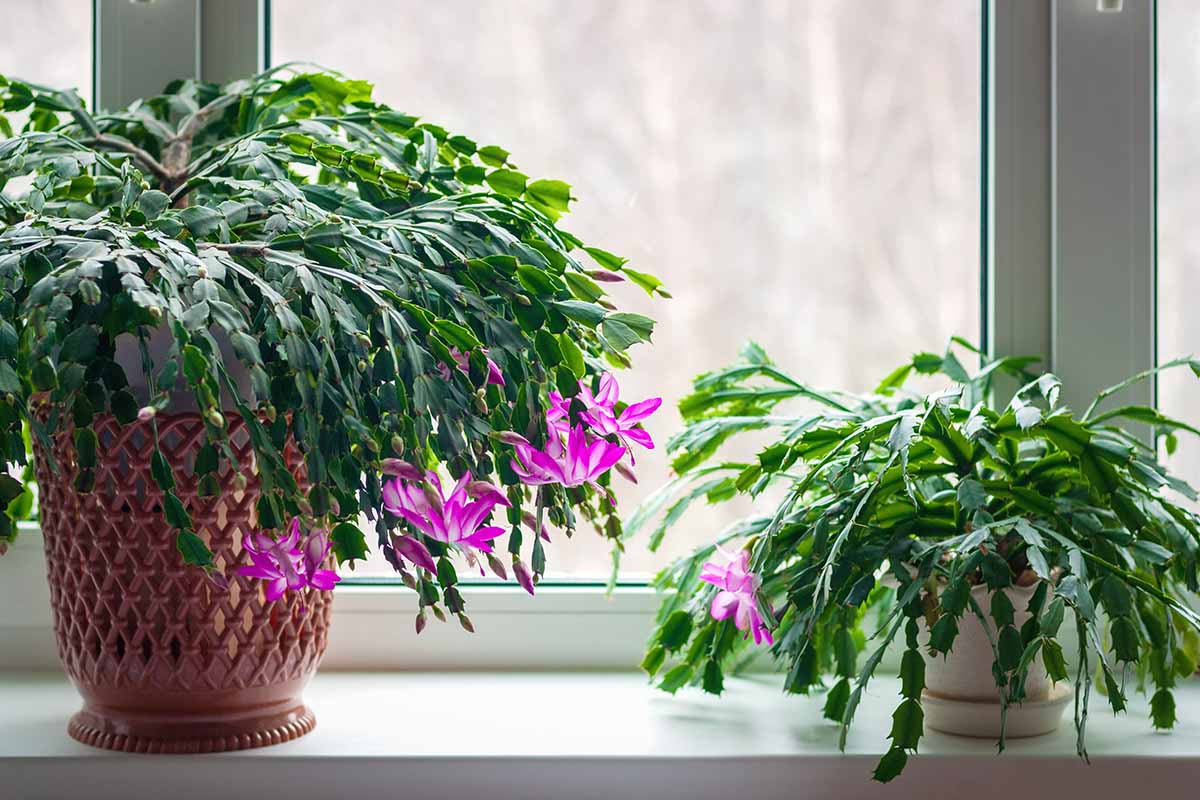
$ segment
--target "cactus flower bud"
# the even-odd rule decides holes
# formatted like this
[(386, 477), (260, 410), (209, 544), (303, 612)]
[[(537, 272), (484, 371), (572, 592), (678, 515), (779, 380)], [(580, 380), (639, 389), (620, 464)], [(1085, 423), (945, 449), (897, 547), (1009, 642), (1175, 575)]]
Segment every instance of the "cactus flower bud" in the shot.
[(197, 276), (202, 279), (207, 278), (209, 274), (206, 266), (202, 264), (197, 268)]
[(593, 279), (600, 282), (607, 282), (611, 283), (624, 282), (625, 280), (624, 276), (611, 271), (602, 269), (587, 270), (587, 274)]
[(417, 467), (407, 462), (397, 458), (386, 458), (381, 463), (380, 470), (385, 474), (411, 481), (419, 481), (424, 480), (424, 472)]
[(402, 456), (405, 450), (405, 443), (402, 437), (398, 434), (394, 434), (391, 438), (391, 447), (396, 456)]
[(210, 425), (219, 429), (224, 428), (225, 424), (225, 418), (219, 411), (214, 408), (209, 410), (206, 415), (206, 418)]
[(245, 475), (241, 471), (234, 473), (233, 481), (235, 490), (239, 492), (245, 491), (247, 487), (248, 481)]
[(475, 632), (474, 626), (468, 616), (464, 613), (461, 613), (457, 616), (461, 625), (467, 632), (471, 633)]
[(418, 635), (421, 634), (427, 625), (428, 618), (423, 608), (416, 616), (415, 623), (415, 630)]
[(496, 576), (502, 580), (508, 580), (507, 571), (503, 563), (492, 553), (487, 553), (486, 556), (489, 567)]
[(160, 321), (163, 317), (163, 312), (161, 308), (157, 306), (152, 306), (147, 309), (147, 311), (152, 320), (156, 322)]
[(615, 470), (624, 478), (634, 484), (638, 484), (638, 480), (633, 470), (628, 466), (621, 462), (618, 462), (615, 466)]
[(513, 558), (513, 567), (514, 573), (520, 585), (531, 595), (535, 594), (533, 578), (532, 574), (523, 561), (516, 557)]
[(139, 422), (146, 423), (154, 419), (157, 413), (157, 409), (152, 406), (146, 406), (139, 410), (137, 418)]
[(431, 606), (434, 615), (438, 620), (442, 622), (446, 622), (447, 618), (443, 610), (437, 605)]
[(505, 444), (516, 446), (517, 445), (529, 445), (530, 443), (526, 438), (515, 432), (511, 431), (504, 431), (506, 432), (494, 433), (492, 436)]
[(210, 583), (220, 591), (228, 591), (230, 586), (228, 577), (223, 573), (214, 569), (207, 572), (207, 577)]

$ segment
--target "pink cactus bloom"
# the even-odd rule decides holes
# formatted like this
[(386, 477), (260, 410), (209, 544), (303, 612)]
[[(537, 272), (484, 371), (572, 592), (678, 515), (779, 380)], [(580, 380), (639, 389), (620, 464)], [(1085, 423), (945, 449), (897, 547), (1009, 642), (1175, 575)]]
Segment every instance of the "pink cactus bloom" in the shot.
[(323, 530), (312, 533), (301, 548), (299, 518), (294, 518), (285, 537), (278, 541), (263, 533), (250, 534), (243, 539), (243, 546), (253, 563), (238, 569), (239, 576), (266, 580), (265, 597), (268, 602), (276, 601), (288, 590), (298, 590), (308, 587), (320, 590), (331, 590), (340, 579), (334, 571), (319, 568), (332, 545)]
[(312, 588), (324, 591), (332, 590), (341, 579), (336, 571), (321, 568), (332, 546), (332, 542), (324, 530), (316, 530), (311, 533), (302, 548), (305, 578), (308, 586)]
[[(480, 352), (485, 356), (488, 372), (486, 383), (490, 385), (505, 386), (505, 379), (497, 364), (491, 359), (486, 357), (489, 351), (485, 348), (481, 348)], [(469, 354), (452, 347), (450, 351), (451, 355), (454, 360), (459, 371), (469, 375)], [(438, 363), (439, 372), (443, 380), (450, 380), (452, 374), (448, 366), (443, 363)]]
[(523, 483), (534, 485), (555, 483), (568, 487), (577, 487), (585, 484), (593, 484), (616, 464), (627, 453), (626, 448), (598, 438), (590, 441), (581, 424), (570, 431), (565, 448), (553, 430), (545, 449), (538, 450), (529, 445), (516, 445), (518, 459), (512, 461), (512, 468)]
[(485, 525), (496, 505), (509, 506), (509, 501), (499, 489), (482, 481), (472, 481), (470, 474), (465, 474), (447, 494), (443, 491), (440, 479), (436, 473), (429, 471), (422, 485), (397, 477), (383, 486), (384, 508), (389, 512), (404, 519), (422, 533), (438, 541), (457, 546), (471, 556), (474, 549), (488, 554), (494, 550), (491, 541), (504, 533), (504, 528)]
[[(649, 433), (638, 426), (661, 407), (662, 398), (652, 398), (630, 405), (618, 414), (614, 409), (619, 400), (619, 386), (613, 373), (604, 373), (600, 379), (599, 390), (594, 393), (582, 380), (577, 397), (585, 407), (579, 418), (596, 434), (602, 436), (614, 436), (628, 449), (633, 442), (647, 449), (654, 449), (654, 443)], [(569, 431), (569, 412), (571, 401), (557, 392), (549, 392), (550, 408), (547, 412), (547, 421), (551, 429), (565, 436)]]
[(720, 589), (712, 604), (710, 612), (713, 619), (722, 620), (733, 617), (738, 630), (750, 630), (757, 645), (765, 641), (769, 645), (773, 644), (773, 637), (758, 611), (756, 597), (761, 584), (761, 577), (749, 571), (749, 551), (742, 550), (734, 554), (717, 547), (727, 563), (708, 562), (704, 564), (700, 579)]

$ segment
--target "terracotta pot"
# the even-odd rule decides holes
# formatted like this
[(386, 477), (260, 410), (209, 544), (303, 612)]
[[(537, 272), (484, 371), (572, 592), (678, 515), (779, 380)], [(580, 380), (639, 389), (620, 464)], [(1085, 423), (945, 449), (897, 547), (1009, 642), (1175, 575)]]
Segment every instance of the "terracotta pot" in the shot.
[[(260, 581), (237, 577), (234, 571), (249, 561), (240, 544), (245, 533), (254, 529), (259, 486), (246, 430), (237, 415), (229, 414), (232, 448), (245, 473), (246, 489), (237, 491), (229, 466), (222, 467), (220, 498), (197, 498), (192, 459), (206, 439), (199, 414), (159, 414), (157, 421), (162, 451), (175, 471), (178, 496), (191, 513), (198, 533), (214, 552), (217, 568), (231, 579), (228, 590), (216, 587), (201, 570), (184, 565), (175, 547), (175, 535), (161, 515), (161, 494), (149, 475), (153, 442), (148, 424), (121, 426), (109, 417), (96, 422), (100, 443), (94, 491), (83, 496), (71, 488), (77, 469), (69, 430), (58, 434), (54, 447), (55, 470), (41, 446), (36, 458), (41, 504), (41, 517), (57, 641), (64, 668), (84, 699), (83, 710), (73, 717), (67, 729), (72, 737), (89, 745), (132, 752), (187, 753), (244, 749), (287, 741), (311, 731), (316, 720), (300, 699), (303, 689), (316, 670), (326, 645), (332, 593), (308, 590), (266, 603)], [(299, 454), (289, 447), (285, 454), (301, 479)]]
[[(969, 607), (959, 620), (959, 632), (948, 654), (926, 658), (925, 691), (922, 703), (926, 720), (931, 728), (944, 732), (977, 737), (998, 737), (1001, 725), (1001, 704), (992, 671), (994, 656), (989, 635), (994, 639), (997, 633), (989, 615), (987, 630)], [(1057, 728), (1068, 693), (1061, 685), (1056, 692), (1039, 657), (1030, 663), (1025, 683), (1026, 697), (1023, 703), (1009, 707), (1005, 728), (1006, 735), (1012, 738), (1049, 733)], [(1030, 616), (1026, 608), (1036, 588), (1035, 584), (1027, 587), (1014, 586), (1003, 590), (1014, 607), (1014, 624), (1018, 631)], [(989, 612), (991, 596), (985, 585), (972, 587), (972, 596), (986, 616)], [(927, 644), (928, 632), (922, 623), (922, 641)]]

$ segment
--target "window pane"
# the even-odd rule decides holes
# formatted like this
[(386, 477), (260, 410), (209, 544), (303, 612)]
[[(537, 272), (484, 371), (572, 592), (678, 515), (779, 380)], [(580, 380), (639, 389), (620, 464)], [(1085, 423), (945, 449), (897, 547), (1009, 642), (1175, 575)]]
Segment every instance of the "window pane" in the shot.
[[(1195, 145), (1200, 138), (1200, 12), (1200, 7), (1186, 0), (1159, 0), (1157, 101), (1158, 159), (1158, 248), (1157, 349), (1160, 362), (1195, 353), (1200, 347), (1200, 321), (1192, 305), (1200, 292), (1200, 236), (1195, 223), (1200, 210), (1200, 152)], [(1158, 383), (1158, 405), (1167, 414), (1194, 423), (1200, 418), (1200, 384), (1189, 370), (1164, 373)], [(1170, 462), (1173, 472), (1194, 485), (1200, 480), (1200, 442), (1184, 433)]]
[(3, 6), (3, 28), (0, 32), (0, 74), (57, 89), (75, 88), (90, 107), (92, 97), (92, 3), (88, 0), (6, 0)]
[[(623, 298), (629, 309), (659, 318), (654, 345), (634, 352), (635, 366), (621, 381), (629, 399), (662, 394), (666, 407), (649, 426), (660, 449), (637, 459), (641, 485), (620, 490), (625, 513), (669, 475), (662, 444), (681, 423), (674, 407), (696, 373), (729, 364), (748, 338), (762, 343), (777, 361), (815, 385), (866, 390), (915, 350), (940, 350), (951, 335), (979, 338), (980, 4), (955, 0), (881, 3), (870, 0), (704, 2), (697, 0), (492, 1), (358, 0), (351, 15), (339, 4), (277, 0), (273, 17), (273, 60), (314, 61), (375, 82), (379, 99), (482, 142), (502, 144), (530, 176), (566, 179), (580, 199), (565, 226), (586, 241), (630, 258), (632, 266), (661, 276), (676, 299), (652, 302), (631, 286)], [(644, 539), (633, 542), (624, 561), (627, 578), (646, 573), (705, 541), (747, 508), (696, 509), (656, 555), (646, 552)], [(608, 545), (587, 530), (551, 547), (549, 577), (607, 575)]]

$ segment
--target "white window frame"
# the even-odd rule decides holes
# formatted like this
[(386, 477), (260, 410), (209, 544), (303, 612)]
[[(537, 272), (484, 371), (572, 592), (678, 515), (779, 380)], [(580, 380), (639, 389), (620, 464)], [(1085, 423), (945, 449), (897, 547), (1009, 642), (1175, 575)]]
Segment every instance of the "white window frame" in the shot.
[[(1064, 401), (1077, 405), (1096, 390), (1155, 364), (1155, 303), (1154, 0), (982, 0), (985, 85), (983, 137), (985, 210), (982, 222), (984, 338), (990, 353), (1039, 355), (1065, 381)], [(619, 586), (610, 596), (598, 585), (543, 585), (534, 599), (513, 586), (467, 586), (463, 591), (478, 632), (470, 636), (453, 623), (432, 623), (418, 640), (413, 630), (416, 598), (391, 586), (350, 585), (337, 590), (327, 668), (630, 668), (638, 663), (657, 603), (652, 591), (644, 586)], [(196, 75), (221, 82), (252, 72), (269, 63), (269, 0), (95, 0), (95, 95), (98, 107), (116, 107), (159, 88), (163, 74)], [(33, 525), (1, 564), (0, 605), (30, 610), (27, 616), (4, 616), (0, 668), (56, 665), (39, 536)], [(1131, 388), (1121, 401), (1154, 404), (1154, 384)], [(147, 48), (145, 41), (170, 41), (169, 47)]]

